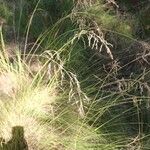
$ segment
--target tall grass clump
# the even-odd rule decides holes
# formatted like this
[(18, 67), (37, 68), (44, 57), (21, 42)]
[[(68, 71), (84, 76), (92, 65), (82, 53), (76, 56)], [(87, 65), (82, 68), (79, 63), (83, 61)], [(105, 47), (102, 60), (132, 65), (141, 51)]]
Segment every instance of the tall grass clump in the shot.
[[(76, 75), (69, 71), (67, 71), (64, 65), (65, 63), (65, 59), (63, 60), (60, 58), (64, 58), (64, 53), (66, 48), (70, 45), (71, 41), (68, 41), (68, 45), (64, 45), (57, 50), (53, 50), (47, 49), (39, 54), (30, 53), (26, 54), (20, 50), (17, 46), (13, 49), (13, 55), (9, 56), (6, 46), (4, 41), (2, 31), (1, 33), (1, 56), (0, 63), (1, 65), (0, 86), (1, 97), (0, 102), (1, 112), (0, 125), (1, 141), (2, 149), (8, 148), (9, 149), (17, 149), (20, 145), (13, 140), (14, 136), (12, 130), (13, 128), (18, 127), (23, 127), (24, 131), (24, 137), (29, 148), (30, 149), (69, 149), (70, 146), (74, 149), (79, 146), (73, 143), (79, 142), (81, 146), (83, 145), (80, 141), (76, 136), (78, 133), (78, 127), (81, 123), (79, 119), (85, 115), (83, 105), (83, 100), (89, 100), (81, 89), (79, 81), (77, 80)], [(89, 132), (87, 127), (83, 127), (83, 132)], [(74, 135), (75, 140), (70, 140), (71, 135)], [(19, 135), (15, 137), (17, 142), (20, 138)], [(34, 52), (39, 47), (35, 47), (32, 48)], [(63, 52), (63, 57), (60, 56)], [(51, 44), (47, 46), (50, 48)], [(84, 134), (80, 138), (82, 139)], [(67, 134), (68, 131), (69, 137)]]
[[(30, 71), (27, 65), (23, 61), (19, 62), (16, 60), (12, 65), (7, 62), (1, 62), (1, 73), (0, 80), (1, 98), (0, 102), (1, 112), (0, 132), (2, 137), (4, 138), (6, 143), (11, 139), (11, 131), (13, 127), (17, 126), (21, 126), (24, 128), (24, 132), (25, 138), (28, 144), (29, 149), (54, 149), (56, 143), (59, 145), (57, 141), (57, 129), (53, 129), (53, 121), (58, 117), (55, 114), (56, 109), (53, 108), (59, 96), (59, 92), (57, 80), (57, 75), (59, 71), (53, 72), (56, 74), (50, 79), (50, 83), (44, 84), (43, 80), (43, 76), (37, 74), (32, 77)], [(11, 148), (14, 149), (14, 147)], [(18, 138), (20, 137), (15, 137)]]
[[(13, 56), (13, 63), (7, 61), (4, 55), (1, 52), (1, 58), (0, 62), (1, 66), (0, 85), (1, 92), (0, 105), (1, 109), (0, 136), (4, 138), (6, 143), (11, 139), (11, 131), (13, 127), (18, 126), (23, 126), (25, 134), (25, 138), (27, 141), (29, 149), (45, 149), (50, 146), (46, 145), (46, 140), (50, 139), (52, 146), (53, 144), (51, 139), (55, 140), (55, 135), (51, 128), (47, 123), (50, 118), (52, 119), (52, 113), (47, 114), (50, 111), (52, 111), (52, 104), (55, 100), (55, 85), (52, 87), (45, 86), (39, 81), (42, 79), (35, 80), (36, 75), (31, 77), (31, 71), (27, 64), (21, 59), (21, 55), (18, 49), (13, 49), (16, 51), (16, 55)], [(17, 146), (7, 149), (15, 149)], [(50, 130), (51, 134), (48, 133)], [(15, 137), (18, 138), (20, 137)]]

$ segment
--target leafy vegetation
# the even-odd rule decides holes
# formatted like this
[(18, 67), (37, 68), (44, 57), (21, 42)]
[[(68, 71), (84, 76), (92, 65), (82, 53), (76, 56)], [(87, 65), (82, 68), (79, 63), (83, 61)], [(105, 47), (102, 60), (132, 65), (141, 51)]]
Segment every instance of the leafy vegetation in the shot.
[(149, 19), (148, 14), (150, 6), (148, 5), (149, 0), (136, 1), (108, 0), (50, 0), (36, 0), (32, 1), (26, 0), (11, 1), (5, 0), (1, 0), (0, 3), (0, 106), (0, 149), (5, 150), (20, 150), (24, 149), (35, 150), (120, 150), (143, 150), (150, 149), (149, 140), (150, 108), (149, 104), (150, 90), (150, 66)]

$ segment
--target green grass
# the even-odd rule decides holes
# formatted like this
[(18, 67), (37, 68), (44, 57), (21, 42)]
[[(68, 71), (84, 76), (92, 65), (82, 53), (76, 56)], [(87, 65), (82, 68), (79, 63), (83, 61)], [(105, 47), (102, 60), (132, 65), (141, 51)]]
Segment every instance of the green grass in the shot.
[[(114, 11), (106, 11), (102, 3), (95, 2), (90, 4), (89, 1), (78, 1), (78, 4), (67, 0), (56, 17), (53, 12), (57, 12), (62, 2), (58, 3), (54, 1), (48, 2), (39, 0), (31, 2), (23, 1), (18, 1), (14, 12), (10, 13), (7, 9), (12, 7), (6, 5), (5, 8), (0, 8), (3, 13), (1, 17), (8, 19), (10, 15), (13, 15), (13, 25), (15, 37), (12, 45), (7, 39), (5, 34), (7, 30), (6, 25), (0, 26), (0, 125), (0, 149), (5, 150), (21, 150), (24, 145), (28, 146), (29, 150), (35, 149), (40, 150), (118, 150), (135, 149), (143, 150), (149, 147), (148, 140), (149, 132), (149, 68), (145, 64), (146, 60), (142, 59), (143, 53), (137, 52), (133, 52), (140, 50), (136, 46), (127, 50), (132, 42), (139, 42), (132, 37), (133, 22), (128, 18), (124, 21), (116, 15)], [(131, 60), (127, 59), (127, 64), (125, 62), (124, 54), (131, 56), (133, 54), (138, 57)], [(7, 47), (9, 47), (13, 53), (10, 55)], [(114, 50), (109, 40), (114, 44)], [(128, 77), (123, 74), (129, 72)], [(131, 68), (126, 71), (130, 65), (131, 63)], [(141, 66), (136, 68), (135, 64)], [(57, 7), (52, 8), (53, 4)]]
[[(18, 52), (18, 56), (14, 60), (14, 64), (10, 64), (3, 58), (0, 63), (1, 64), (0, 85), (1, 92), (0, 103), (1, 116), (0, 119), (0, 137), (4, 138), (6, 142), (10, 141), (12, 135), (11, 131), (13, 127), (20, 126), (24, 128), (24, 137), (28, 145), (29, 149), (68, 149), (89, 149), (93, 147), (100, 148), (110, 147), (115, 149), (116, 145), (112, 144), (113, 145), (107, 144), (105, 138), (95, 131), (95, 129), (90, 126), (86, 123), (86, 113), (83, 117), (82, 99), (86, 98), (80, 88), (79, 82), (73, 74), (66, 71), (64, 73), (68, 76), (67, 83), (70, 79), (70, 84), (63, 88), (60, 83), (66, 82), (62, 77), (63, 66), (57, 62), (53, 67), (57, 64), (57, 69), (53, 71), (53, 75), (51, 77), (48, 82), (47, 76), (41, 76), (42, 69), (35, 74), (31, 74), (30, 66), (21, 59)], [(95, 143), (95, 140), (99, 140), (100, 144)], [(69, 91), (65, 88), (70, 87)], [(39, 57), (43, 57), (40, 54)], [(33, 58), (34, 56), (30, 57)]]

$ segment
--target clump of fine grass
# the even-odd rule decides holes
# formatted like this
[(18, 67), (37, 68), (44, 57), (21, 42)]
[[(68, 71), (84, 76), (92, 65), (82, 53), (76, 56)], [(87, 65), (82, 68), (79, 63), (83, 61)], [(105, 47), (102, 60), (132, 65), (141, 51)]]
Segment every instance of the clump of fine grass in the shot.
[[(49, 145), (46, 144), (53, 144), (52, 139), (54, 140), (55, 139), (55, 135), (51, 127), (43, 120), (52, 119), (53, 119), (52, 114), (53, 109), (52, 108), (52, 104), (55, 100), (56, 96), (55, 87), (55, 85), (52, 87), (43, 86), (42, 84), (38, 85), (39, 84), (34, 84), (34, 77), (31, 77), (29, 73), (26, 68), (26, 65), (22, 62), (17, 62), (17, 61), (12, 64), (5, 62), (1, 60), (1, 70), (0, 81), (1, 95), (0, 100), (1, 114), (2, 114), (0, 118), (1, 122), (0, 123), (0, 131), (1, 135), (0, 136), (4, 138), (6, 142), (10, 140), (11, 136), (11, 129), (15, 126), (21, 126), (24, 128), (25, 134), (25, 138), (27, 141), (28, 145), (30, 149), (47, 149), (45, 148)], [(50, 143), (43, 144), (42, 142), (45, 138), (44, 143), (48, 138), (50, 142)]]
[[(54, 123), (57, 118), (61, 118), (63, 119), (62, 115), (64, 111), (65, 107), (62, 108), (62, 110), (59, 110), (59, 113), (55, 113), (57, 110), (57, 105), (56, 100), (61, 96), (60, 91), (63, 92), (67, 91), (67, 97), (65, 98), (65, 102), (70, 100), (72, 104), (74, 97), (74, 89), (77, 88), (76, 94), (77, 100), (79, 97), (78, 103), (75, 107), (79, 106), (80, 111), (73, 114), (76, 115), (80, 112), (81, 114), (83, 107), (81, 104), (82, 99), (81, 95), (83, 94), (80, 88), (78, 81), (73, 73), (67, 72), (63, 66), (64, 63), (61, 60), (58, 53), (50, 53), (45, 52), (38, 56), (39, 57), (45, 58), (45, 62), (39, 62), (43, 65), (39, 69), (35, 70), (30, 62), (35, 63), (36, 66), (36, 61), (31, 61), (35, 58), (34, 54), (30, 56), (24, 57), (26, 59), (21, 59), (21, 54), (16, 48), (16, 55), (13, 56), (13, 60), (11, 63), (7, 54), (8, 53), (3, 42), (3, 49), (5, 53), (1, 53), (0, 65), (1, 63), (0, 86), (1, 92), (0, 101), (1, 114), (0, 121), (0, 133), (1, 133), (0, 137), (4, 138), (6, 143), (10, 141), (12, 137), (11, 132), (12, 128), (16, 126), (20, 126), (24, 128), (24, 138), (26, 139), (29, 149), (53, 149), (57, 148), (64, 149), (65, 145), (64, 142), (60, 139), (59, 135), (61, 135), (60, 131), (54, 126)], [(66, 83), (65, 78), (65, 73), (68, 77), (70, 86), (69, 94), (65, 87), (63, 91), (62, 86)], [(62, 128), (64, 130), (60, 125), (58, 128)], [(28, 59), (28, 63), (26, 62)]]
[[(89, 99), (86, 96), (82, 91), (80, 87), (80, 83), (77, 79), (76, 75), (71, 72), (67, 71), (64, 66), (65, 62), (61, 60), (60, 53), (53, 51), (47, 51), (37, 56), (40, 57), (45, 58), (45, 61), (42, 65), (41, 69), (33, 72), (30, 67), (30, 63), (34, 58), (34, 54), (26, 57), (22, 60), (21, 55), (16, 49), (16, 54), (13, 59), (13, 62), (9, 62), (9, 57), (7, 60), (2, 53), (0, 62), (1, 66), (1, 89), (3, 89), (3, 85), (8, 86), (8, 91), (1, 90), (0, 105), (1, 110), (0, 125), (0, 137), (4, 137), (6, 144), (11, 141), (12, 135), (11, 131), (13, 127), (20, 126), (24, 128), (24, 137), (28, 145), (29, 149), (43, 149), (47, 150), (60, 149), (89, 149), (92, 147), (98, 147), (97, 149), (105, 147), (114, 147), (115, 150), (116, 145), (107, 145), (107, 140), (98, 133), (96, 133), (92, 126), (89, 126), (85, 119), (86, 119), (86, 115), (84, 111), (83, 98), (87, 100)], [(98, 140), (99, 145), (93, 141)], [(29, 60), (27, 64), (26, 60)], [(62, 48), (59, 49), (62, 51)]]

